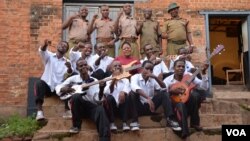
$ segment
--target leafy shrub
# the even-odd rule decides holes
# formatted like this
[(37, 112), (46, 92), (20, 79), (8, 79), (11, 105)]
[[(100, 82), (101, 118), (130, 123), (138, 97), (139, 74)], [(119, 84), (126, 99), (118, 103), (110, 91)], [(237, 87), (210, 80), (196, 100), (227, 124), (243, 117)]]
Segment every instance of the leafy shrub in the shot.
[(18, 115), (14, 115), (5, 120), (4, 119), (0, 120), (0, 139), (7, 137), (12, 137), (14, 136), (19, 137), (23, 137), (32, 136), (40, 127), (36, 120), (32, 117), (25, 117), (25, 118)]

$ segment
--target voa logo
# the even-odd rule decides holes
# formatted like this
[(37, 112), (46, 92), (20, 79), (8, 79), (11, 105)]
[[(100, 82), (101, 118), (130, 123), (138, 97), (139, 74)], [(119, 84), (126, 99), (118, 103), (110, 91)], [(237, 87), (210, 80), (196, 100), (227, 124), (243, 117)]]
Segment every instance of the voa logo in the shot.
[(233, 135), (234, 136), (246, 136), (246, 133), (244, 129), (226, 129), (227, 135), (229, 136)]

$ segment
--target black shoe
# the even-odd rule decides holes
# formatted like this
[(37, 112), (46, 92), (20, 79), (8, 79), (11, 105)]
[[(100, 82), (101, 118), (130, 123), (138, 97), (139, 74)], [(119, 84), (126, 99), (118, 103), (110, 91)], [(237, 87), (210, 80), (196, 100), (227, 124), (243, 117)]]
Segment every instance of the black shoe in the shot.
[(190, 127), (195, 129), (197, 131), (202, 131), (203, 129), (201, 126), (197, 125), (191, 125)]
[(80, 128), (76, 127), (71, 127), (69, 131), (71, 133), (76, 134), (80, 132)]

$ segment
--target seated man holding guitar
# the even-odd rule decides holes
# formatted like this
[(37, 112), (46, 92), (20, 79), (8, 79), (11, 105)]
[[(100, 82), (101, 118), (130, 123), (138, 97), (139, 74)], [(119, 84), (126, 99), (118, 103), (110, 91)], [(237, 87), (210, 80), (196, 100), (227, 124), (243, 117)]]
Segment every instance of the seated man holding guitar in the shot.
[(164, 117), (166, 118), (167, 124), (168, 126), (172, 127), (172, 129), (176, 131), (180, 131), (181, 129), (179, 126), (178, 122), (174, 121), (175, 117), (173, 111), (171, 102), (167, 92), (163, 91), (162, 89), (166, 88), (165, 84), (156, 76), (152, 74), (154, 65), (151, 61), (147, 60), (143, 62), (142, 67), (142, 71), (140, 74), (136, 74), (131, 77), (131, 87), (132, 91), (130, 95), (132, 107), (137, 107), (135, 108), (131, 108), (132, 117), (131, 130), (134, 131), (139, 130), (138, 121), (138, 116), (141, 115), (150, 115), (155, 114), (155, 110), (161, 105), (164, 110)]
[(197, 131), (201, 131), (203, 129), (200, 126), (199, 108), (201, 100), (200, 99), (204, 90), (207, 90), (209, 85), (207, 76), (206, 75), (206, 71), (208, 67), (208, 65), (204, 65), (201, 72), (202, 72), (202, 80), (199, 79), (195, 76), (200, 72), (200, 68), (195, 72), (192, 74), (188, 72), (185, 72), (185, 60), (179, 59), (174, 62), (174, 74), (173, 74), (163, 80), (169, 93), (173, 103), (176, 108), (176, 112), (177, 118), (180, 124), (182, 129), (182, 133), (181, 134), (182, 138), (186, 138), (189, 134), (187, 118), (189, 114), (190, 116), (190, 121), (191, 127), (195, 128)]
[[(80, 74), (72, 76), (67, 79), (60, 85), (58, 85), (57, 90), (57, 94), (60, 95), (64, 93), (74, 93), (71, 98), (71, 103), (72, 119), (73, 127), (68, 131), (71, 133), (77, 133), (80, 131), (83, 117), (88, 117), (92, 119), (96, 124), (97, 129), (99, 136), (99, 141), (110, 141), (110, 132), (109, 121), (106, 115), (106, 113), (104, 107), (99, 103), (102, 103), (103, 93), (105, 85), (104, 81), (99, 81), (100, 84), (96, 84), (92, 86), (86, 87), (85, 86), (96, 81), (97, 81), (97, 79), (90, 77), (88, 73), (89, 69), (89, 67), (86, 60), (85, 60), (81, 58), (76, 62), (77, 67), (77, 71), (78, 70)], [(79, 86), (80, 87), (75, 87), (75, 86)]]

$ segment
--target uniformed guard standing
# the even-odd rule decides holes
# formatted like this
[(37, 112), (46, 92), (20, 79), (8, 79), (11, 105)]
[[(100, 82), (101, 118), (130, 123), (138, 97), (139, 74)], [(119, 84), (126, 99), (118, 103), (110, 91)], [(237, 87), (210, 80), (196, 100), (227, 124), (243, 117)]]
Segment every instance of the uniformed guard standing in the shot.
[(192, 39), (191, 32), (189, 25), (189, 21), (180, 17), (179, 16), (179, 6), (175, 3), (171, 3), (168, 7), (168, 12), (171, 16), (171, 18), (164, 22), (163, 27), (162, 39), (163, 38), (167, 39), (167, 55), (176, 55), (179, 49), (187, 46), (186, 40), (189, 44), (189, 52), (192, 53), (193, 51), (193, 47), (194, 47)]
[(115, 57), (115, 43), (117, 40), (115, 39), (114, 32), (114, 23), (110, 17), (109, 19), (109, 7), (108, 5), (105, 5), (101, 6), (101, 11), (102, 17), (98, 19), (98, 15), (96, 13), (93, 17), (92, 20), (88, 29), (88, 34), (90, 35), (95, 29), (97, 30), (97, 34), (96, 41), (97, 43), (101, 43), (105, 45), (108, 50), (108, 55), (112, 57)]
[(86, 6), (81, 6), (79, 9), (78, 13), (75, 14), (71, 16), (63, 23), (62, 28), (64, 30), (68, 28), (68, 37), (69, 49), (67, 55), (68, 58), (69, 54), (70, 50), (80, 42), (85, 43), (90, 42), (90, 37), (87, 33), (88, 25), (88, 21), (86, 18), (88, 14), (88, 10)]
[(151, 18), (152, 14), (152, 9), (148, 8), (147, 7), (144, 11), (144, 17), (145, 19), (141, 25), (139, 29), (140, 37), (140, 43), (141, 53), (143, 53), (143, 49), (146, 44), (148, 44), (152, 45), (155, 52), (157, 52), (158, 55), (162, 53), (161, 33), (159, 23)]

